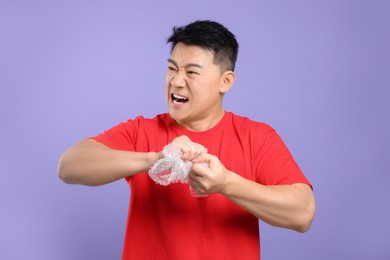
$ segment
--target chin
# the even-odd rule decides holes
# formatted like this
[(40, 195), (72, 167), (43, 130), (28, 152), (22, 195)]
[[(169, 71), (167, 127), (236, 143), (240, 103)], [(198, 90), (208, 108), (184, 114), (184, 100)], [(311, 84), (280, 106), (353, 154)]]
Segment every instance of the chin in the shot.
[(181, 117), (177, 115), (177, 113), (170, 111), (168, 111), (168, 112), (172, 119), (174, 119), (176, 121), (181, 120)]
[(184, 121), (186, 117), (174, 111), (169, 110), (168, 112), (172, 119), (178, 123), (179, 122)]

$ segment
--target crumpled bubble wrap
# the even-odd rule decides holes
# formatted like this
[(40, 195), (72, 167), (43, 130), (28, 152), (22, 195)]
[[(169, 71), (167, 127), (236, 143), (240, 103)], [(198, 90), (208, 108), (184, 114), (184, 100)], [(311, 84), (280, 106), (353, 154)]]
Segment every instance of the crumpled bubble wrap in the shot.
[[(188, 183), (188, 176), (190, 171), (193, 164), (191, 161), (185, 161), (180, 158), (182, 152), (180, 148), (171, 143), (164, 147), (162, 151), (164, 158), (158, 160), (151, 168), (148, 173), (151, 179), (152, 179), (158, 184), (166, 186), (172, 183), (178, 183), (176, 182), (184, 183)], [(204, 166), (209, 166), (206, 162)], [(204, 152), (208, 152), (206, 148)]]

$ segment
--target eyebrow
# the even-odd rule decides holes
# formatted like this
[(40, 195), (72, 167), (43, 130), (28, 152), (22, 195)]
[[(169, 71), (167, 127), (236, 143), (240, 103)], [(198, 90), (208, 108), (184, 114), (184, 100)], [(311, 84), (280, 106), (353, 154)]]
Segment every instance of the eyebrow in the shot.
[[(202, 69), (203, 69), (203, 66), (200, 65), (195, 63), (190, 63), (186, 65), (185, 64), (184, 68), (195, 67)], [(175, 61), (170, 58), (168, 58), (168, 62), (169, 62), (176, 66), (177, 67), (179, 67), (176, 61)]]

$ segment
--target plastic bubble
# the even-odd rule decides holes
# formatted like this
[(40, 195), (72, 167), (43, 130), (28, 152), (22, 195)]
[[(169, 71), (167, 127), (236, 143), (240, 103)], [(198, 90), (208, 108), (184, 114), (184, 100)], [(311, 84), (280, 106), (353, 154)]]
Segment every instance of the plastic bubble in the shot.
[[(180, 158), (181, 152), (180, 148), (171, 143), (165, 146), (162, 151), (164, 158), (158, 160), (151, 168), (148, 173), (151, 179), (152, 179), (158, 184), (166, 186), (172, 183), (178, 183), (176, 182), (184, 183), (188, 183), (188, 176), (191, 169), (193, 163), (189, 161), (185, 161)], [(190, 189), (191, 194), (195, 197), (201, 197), (194, 192)], [(208, 167), (208, 163), (202, 163), (207, 167)], [(203, 151), (207, 153), (207, 150)]]

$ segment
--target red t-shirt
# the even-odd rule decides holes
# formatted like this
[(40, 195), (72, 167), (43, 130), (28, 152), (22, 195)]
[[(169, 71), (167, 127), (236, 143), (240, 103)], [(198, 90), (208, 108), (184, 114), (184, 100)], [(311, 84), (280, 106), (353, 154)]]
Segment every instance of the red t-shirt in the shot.
[[(145, 172), (126, 179), (131, 188), (131, 196), (123, 252), (123, 259), (165, 259), (169, 260), (206, 259), (243, 259), (247, 260), (260, 259), (260, 249), (258, 219), (220, 194), (212, 194), (207, 197), (195, 198), (191, 196), (188, 184), (175, 183), (168, 186), (162, 186), (155, 183)], [(169, 114), (161, 114), (152, 119), (139, 117), (120, 124), (93, 138), (113, 149), (144, 152), (153, 151), (160, 151), (175, 138), (182, 135), (187, 135), (192, 141), (202, 144), (207, 148), (209, 153), (217, 156), (226, 168), (250, 180), (266, 185), (302, 183), (310, 184), (300, 170), (284, 143), (274, 130), (266, 124), (255, 122), (249, 119), (226, 112), (222, 120), (213, 128), (203, 132), (193, 132), (178, 126)]]

